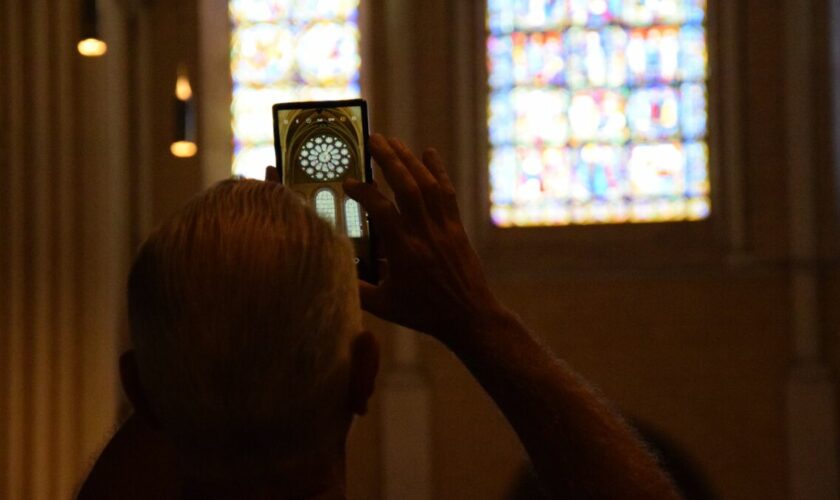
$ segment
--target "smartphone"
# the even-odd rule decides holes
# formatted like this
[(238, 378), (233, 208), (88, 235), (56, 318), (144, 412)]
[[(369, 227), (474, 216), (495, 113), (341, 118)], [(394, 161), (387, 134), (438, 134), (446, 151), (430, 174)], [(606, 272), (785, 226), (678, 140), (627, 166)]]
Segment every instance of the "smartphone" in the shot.
[(347, 235), (353, 244), (358, 275), (363, 280), (376, 284), (378, 279), (377, 272), (376, 239), (367, 214), (360, 204), (345, 195), (342, 185), (343, 179), (352, 178), (369, 183), (373, 182), (371, 163), (368, 147), (369, 137), (366, 101), (360, 99), (347, 100), (278, 103), (272, 106), (277, 168), (282, 183), (303, 197), (319, 216), (331, 223), (341, 233)]

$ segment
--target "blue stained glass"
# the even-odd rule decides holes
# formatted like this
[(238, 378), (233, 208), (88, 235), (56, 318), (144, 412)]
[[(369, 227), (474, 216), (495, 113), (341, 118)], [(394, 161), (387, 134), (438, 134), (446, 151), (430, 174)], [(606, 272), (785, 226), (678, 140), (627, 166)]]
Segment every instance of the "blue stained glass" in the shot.
[(515, 9), (513, 8), (514, 0), (488, 0), (488, 16), (487, 21), (489, 33), (498, 34), (504, 34), (512, 32), (514, 28)]
[(510, 147), (501, 147), (493, 150), (490, 161), (490, 170), (491, 184), (493, 187), (491, 198), (494, 204), (501, 205), (506, 205), (512, 203), (517, 183), (517, 162), (514, 148)]
[(541, 151), (537, 149), (519, 147), (516, 151), (516, 155), (518, 167), (517, 176), (517, 185), (514, 194), (514, 201), (519, 203), (532, 204), (540, 204), (544, 199), (544, 192), (542, 180), (543, 167)]
[(591, 175), (593, 197), (600, 198), (606, 198), (609, 189), (614, 183), (614, 179), (609, 175), (611, 172), (606, 165), (598, 163), (592, 166)]
[(297, 41), (296, 60), (302, 81), (311, 86), (333, 87), (350, 85), (357, 79), (360, 63), (358, 32), (356, 25), (324, 21), (320, 21), (311, 24), (303, 31)]
[(705, 34), (703, 28), (698, 26), (686, 26), (681, 29), (679, 35), (679, 46), (680, 44), (679, 56), (680, 78), (684, 81), (700, 81), (705, 80), (706, 76), (707, 60), (707, 52), (705, 38)]
[(488, 69), (489, 73), (489, 83), (492, 88), (502, 88), (514, 85), (514, 62), (512, 53), (512, 40), (510, 36), (498, 37), (492, 36), (488, 38), (487, 48), (489, 57), (496, 64), (491, 64)]
[(230, 17), (240, 22), (275, 22), (289, 17), (292, 0), (230, 0), (229, 5)]
[(358, 0), (230, 0), (229, 5), (230, 16), (233, 22), (241, 23), (254, 22), (265, 22), (276, 23), (282, 21), (303, 24), (310, 22), (314, 19), (347, 21), (356, 22)]
[(491, 96), (490, 107), (489, 111), (490, 115), (489, 120), (491, 133), (490, 138), (491, 143), (499, 146), (512, 144), (514, 141), (516, 115), (513, 106), (513, 101), (510, 97), (508, 92), (497, 92)]
[(546, 194), (551, 199), (566, 199), (570, 196), (571, 190), (571, 164), (570, 151), (566, 148), (548, 148), (543, 151), (542, 156), (542, 160), (545, 168), (543, 178), (543, 187)]
[(273, 139), (272, 115), (266, 112), (274, 103), (288, 101), (295, 95), (292, 89), (281, 89), (240, 87), (234, 90), (232, 109), (233, 118), (232, 123), (235, 138), (242, 144), (252, 145), (263, 143), (271, 143)]
[(685, 193), (685, 160), (684, 151), (679, 143), (653, 143), (651, 144), (639, 144), (632, 147), (628, 161), (628, 175), (631, 186), (631, 191), (634, 196), (640, 198), (668, 197)]
[(698, 84), (688, 83), (682, 85), (680, 91), (680, 123), (683, 139), (688, 140), (694, 140), (701, 139), (706, 135), (707, 123), (707, 110), (706, 89), (704, 84)]
[(626, 110), (632, 137), (638, 140), (657, 140), (675, 138), (679, 128), (679, 103), (677, 91), (670, 87), (653, 87), (637, 89), (629, 97)]
[(487, 48), (489, 85), (488, 122), (490, 147), (491, 217), (496, 226), (517, 226), (697, 220), (709, 215), (709, 189), (707, 131), (707, 51), (704, 26), (706, 2), (702, 0), (488, 0)]
[(274, 25), (263, 23), (240, 28), (232, 35), (232, 77), (235, 85), (270, 86), (285, 79), (291, 78), (294, 65), (294, 35), (290, 30), (278, 29)]
[(688, 24), (701, 24), (705, 20), (706, 12), (706, 0), (682, 0), (682, 13), (683, 21)]
[(685, 22), (686, 13), (684, 4), (684, 0), (626, 0), (623, 2), (621, 16), (623, 22), (631, 26), (645, 27), (657, 24), (680, 24)]
[(586, 30), (578, 28), (571, 28), (566, 32), (565, 37), (568, 70), (567, 75), (569, 86), (573, 88), (592, 87), (619, 87), (625, 85), (627, 80), (627, 64), (626, 60), (627, 32), (619, 27), (608, 27), (602, 30)]
[(623, 148), (618, 146), (610, 146), (590, 144), (579, 150), (575, 151), (574, 156), (577, 170), (587, 181), (587, 190), (591, 198), (602, 200), (618, 200), (627, 195), (626, 177), (623, 166)]
[(678, 75), (679, 51), (679, 32), (676, 28), (666, 27), (655, 27), (646, 29), (636, 29), (630, 33), (627, 48), (628, 65), (630, 72), (630, 82), (636, 84), (642, 84), (660, 82), (672, 82), (676, 80)]
[(292, 18), (295, 22), (302, 23), (309, 23), (315, 20), (323, 21), (328, 20), (337, 21), (342, 23), (349, 22), (355, 24), (358, 11), (359, 0), (293, 0), (294, 7), (292, 11)]
[(568, 0), (514, 0), (514, 17), (516, 28), (520, 30), (531, 30), (535, 29), (544, 30), (560, 27), (566, 20), (566, 4)]
[(656, 12), (652, 5), (659, 0), (625, 0), (622, 11), (622, 20), (627, 24), (633, 26), (647, 26), (652, 24), (655, 20)]
[(263, 178), (265, 174), (265, 166), (275, 164), (275, 154), (273, 144), (247, 143), (249, 144), (235, 143), (233, 170), (237, 175), (252, 178)]
[(569, 19), (574, 26), (600, 27), (612, 22), (620, 20), (620, 16), (622, 4), (622, 0), (568, 0)]
[(571, 129), (571, 139), (575, 143), (592, 141), (614, 143), (622, 143), (626, 141), (629, 135), (626, 117), (624, 110), (626, 102), (625, 93), (609, 90), (596, 89), (577, 92), (572, 98), (569, 113), (569, 121)]
[[(562, 85), (564, 81), (564, 74), (565, 64), (562, 52), (562, 40), (560, 34), (555, 32), (530, 34), (516, 33), (510, 38), (512, 44), (511, 50), (513, 77), (516, 85), (531, 85), (535, 86), (548, 85)], [(498, 66), (504, 71), (504, 62)]]
[(570, 201), (579, 203), (591, 201), (592, 196), (591, 181), (590, 177), (591, 171), (589, 167), (585, 162), (578, 161), (573, 164), (572, 171)]
[(554, 89), (531, 89), (517, 88), (510, 93), (512, 108), (516, 112), (515, 125), (515, 140), (517, 144), (561, 145), (565, 145), (569, 136), (569, 94), (565, 91)]
[(706, 144), (702, 142), (688, 143), (685, 145), (686, 165), (686, 194), (693, 197), (703, 196), (707, 196), (709, 192), (708, 159), (708, 148)]

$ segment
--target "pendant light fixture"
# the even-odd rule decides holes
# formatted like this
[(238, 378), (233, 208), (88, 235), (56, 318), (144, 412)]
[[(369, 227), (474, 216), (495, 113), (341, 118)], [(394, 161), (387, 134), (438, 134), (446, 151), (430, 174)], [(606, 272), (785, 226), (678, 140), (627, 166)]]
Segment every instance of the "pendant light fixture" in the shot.
[(77, 46), (78, 51), (82, 56), (89, 57), (98, 57), (104, 55), (107, 51), (107, 45), (99, 36), (98, 15), (97, 4), (96, 0), (81, 0), (80, 31), (80, 37)]
[(192, 90), (185, 66), (181, 66), (178, 72), (175, 89), (175, 135), (169, 151), (176, 157), (183, 158), (193, 157), (197, 152), (196, 135), (196, 116)]

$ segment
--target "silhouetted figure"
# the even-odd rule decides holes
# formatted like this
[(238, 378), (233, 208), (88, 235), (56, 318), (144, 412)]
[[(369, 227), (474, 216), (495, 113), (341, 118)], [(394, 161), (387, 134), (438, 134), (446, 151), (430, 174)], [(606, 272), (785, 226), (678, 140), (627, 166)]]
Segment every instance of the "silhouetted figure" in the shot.
[[(360, 306), (385, 319), (431, 335), (452, 350), (492, 397), (519, 436), (547, 490), (555, 498), (677, 499), (671, 481), (626, 425), (582, 379), (552, 353), (493, 295), (460, 221), (455, 193), (438, 153), (428, 149), (419, 160), (400, 141), (373, 134), (370, 148), (396, 198), (394, 205), (375, 186), (346, 180), (344, 190), (368, 211), (382, 239), (389, 268), (378, 286), (356, 281), (352, 245), (291, 192), (274, 182), (225, 181), (199, 195), (152, 233), (140, 249), (129, 278), (128, 303), (133, 349), (121, 359), (123, 385), (136, 410), (104, 451), (79, 494), (80, 498), (344, 498), (345, 438), (355, 415), (364, 414), (378, 368), (378, 347), (374, 337), (362, 327)], [(268, 180), (276, 179), (276, 171), (267, 169)]]

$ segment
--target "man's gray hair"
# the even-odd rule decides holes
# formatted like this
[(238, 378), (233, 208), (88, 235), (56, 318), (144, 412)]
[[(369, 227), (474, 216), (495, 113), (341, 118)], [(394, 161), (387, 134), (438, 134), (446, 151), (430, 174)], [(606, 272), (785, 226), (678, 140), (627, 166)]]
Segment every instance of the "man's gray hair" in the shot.
[(362, 328), (352, 245), (291, 191), (278, 184), (247, 180), (225, 180), (199, 195), (154, 231), (141, 247), (130, 274), (128, 289), (129, 321), (141, 380), (156, 418), (181, 447), (197, 452), (252, 453), (263, 448), (273, 455), (292, 454), (320, 439), (321, 430), (333, 426), (346, 412), (348, 339)]

